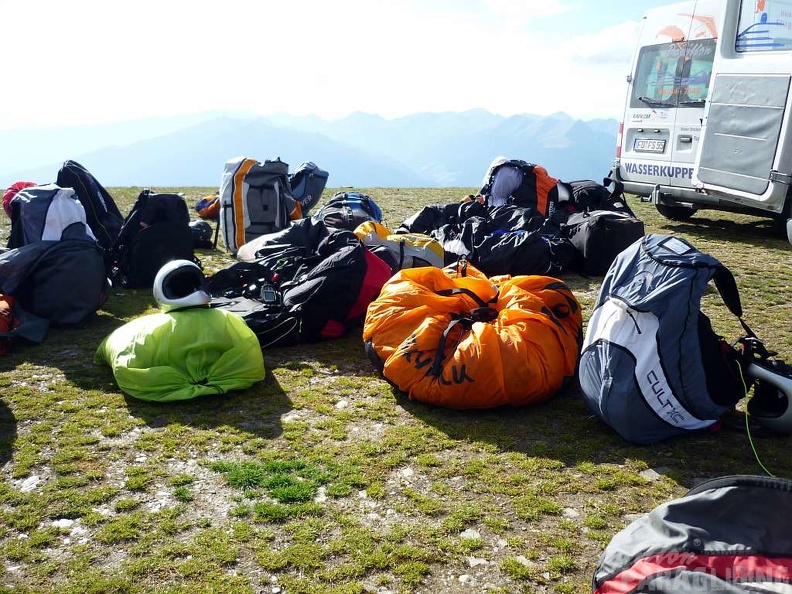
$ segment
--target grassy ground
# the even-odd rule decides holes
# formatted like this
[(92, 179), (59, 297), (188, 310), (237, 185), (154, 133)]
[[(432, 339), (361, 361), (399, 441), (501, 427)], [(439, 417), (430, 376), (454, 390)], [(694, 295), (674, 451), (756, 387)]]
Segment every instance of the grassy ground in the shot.
[[(42, 345), (17, 345), (0, 363), (0, 592), (118, 593), (159, 592), (288, 593), (587, 592), (597, 557), (615, 532), (656, 505), (680, 495), (702, 479), (727, 474), (761, 472), (745, 434), (735, 430), (686, 437), (648, 447), (631, 446), (589, 415), (574, 385), (544, 405), (527, 408), (461, 412), (412, 403), (376, 375), (365, 358), (359, 331), (339, 340), (265, 352), (266, 380), (244, 392), (163, 406), (136, 400), (119, 392), (109, 369), (91, 363), (95, 347), (110, 331), (137, 316), (155, 311), (150, 291), (114, 290), (104, 309), (77, 328), (51, 329)], [(630, 201), (649, 232), (679, 234), (732, 269), (742, 293), (746, 322), (783, 358), (792, 362), (792, 252), (785, 240), (772, 238), (769, 222), (721, 213), (702, 213), (686, 224), (661, 220), (651, 206)], [(381, 205), (392, 228), (425, 204), (456, 200), (470, 191), (463, 189), (363, 189)], [(792, 476), (788, 438), (757, 437), (753, 443), (766, 468), (780, 476)], [(705, 296), (703, 307), (720, 333), (735, 340), (742, 330), (713, 291)], [(563, 276), (590, 315), (600, 281), (571, 274)], [(233, 261), (221, 248), (198, 252), (209, 273)], [(110, 189), (125, 213), (139, 189)], [(212, 188), (182, 188), (190, 207)], [(6, 238), (9, 225), (3, 220), (0, 232)]]

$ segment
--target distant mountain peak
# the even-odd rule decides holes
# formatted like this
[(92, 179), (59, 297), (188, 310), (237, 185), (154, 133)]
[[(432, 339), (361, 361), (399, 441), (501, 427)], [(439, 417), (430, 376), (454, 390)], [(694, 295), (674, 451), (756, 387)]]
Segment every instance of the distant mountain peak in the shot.
[(494, 155), (504, 155), (544, 165), (553, 176), (563, 179), (599, 179), (609, 171), (616, 143), (617, 121), (601, 119), (584, 122), (559, 111), (548, 116), (525, 114), (501, 116), (477, 107), (466, 111), (423, 112), (392, 119), (360, 111), (332, 121), (313, 115), (272, 114), (265, 116), (242, 111), (218, 111), (81, 128), (78, 135), (71, 129), (0, 131), (0, 187), (23, 178), (42, 183), (53, 181), (62, 162), (72, 158), (85, 165), (105, 186), (218, 186), (225, 161), (240, 154), (262, 160), (278, 156), (295, 168), (303, 161), (313, 161), (330, 173), (330, 187), (477, 187)]

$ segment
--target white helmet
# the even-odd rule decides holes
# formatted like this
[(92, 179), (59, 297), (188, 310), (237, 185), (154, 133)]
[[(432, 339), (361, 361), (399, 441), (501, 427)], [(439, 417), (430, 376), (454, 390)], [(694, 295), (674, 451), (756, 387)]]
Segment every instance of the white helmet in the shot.
[(167, 312), (179, 308), (207, 305), (212, 299), (207, 289), (205, 276), (197, 264), (187, 260), (172, 260), (161, 267), (154, 280), (153, 287), (153, 295), (162, 310)]
[(748, 412), (750, 416), (766, 427), (781, 434), (792, 434), (792, 366), (787, 365), (780, 361), (767, 360), (760, 363), (753, 363), (748, 366), (747, 374), (755, 380), (753, 396), (748, 400)]

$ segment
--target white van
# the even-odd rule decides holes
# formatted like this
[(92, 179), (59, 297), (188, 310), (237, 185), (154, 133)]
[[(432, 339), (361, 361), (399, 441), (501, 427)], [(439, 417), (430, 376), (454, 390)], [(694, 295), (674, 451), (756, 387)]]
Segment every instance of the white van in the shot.
[(663, 216), (674, 219), (688, 219), (699, 209), (725, 210), (773, 218), (792, 243), (792, 199), (788, 198), (792, 175), (792, 129), (790, 125), (790, 78), (792, 74), (792, 0), (699, 0), (652, 10), (646, 13), (631, 71), (625, 111), (612, 175), (625, 184), (625, 190), (649, 199)]

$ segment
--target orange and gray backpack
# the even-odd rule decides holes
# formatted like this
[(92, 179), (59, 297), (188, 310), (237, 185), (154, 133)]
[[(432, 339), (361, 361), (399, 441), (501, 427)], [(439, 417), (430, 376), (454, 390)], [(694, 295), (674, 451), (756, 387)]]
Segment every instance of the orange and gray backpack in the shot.
[(225, 162), (220, 191), (220, 228), (226, 248), (233, 254), (244, 244), (262, 235), (276, 232), (289, 226), (291, 220), (303, 217), (301, 205), (292, 195), (288, 172), (288, 164), (278, 159), (261, 162), (251, 158), (240, 156)]

